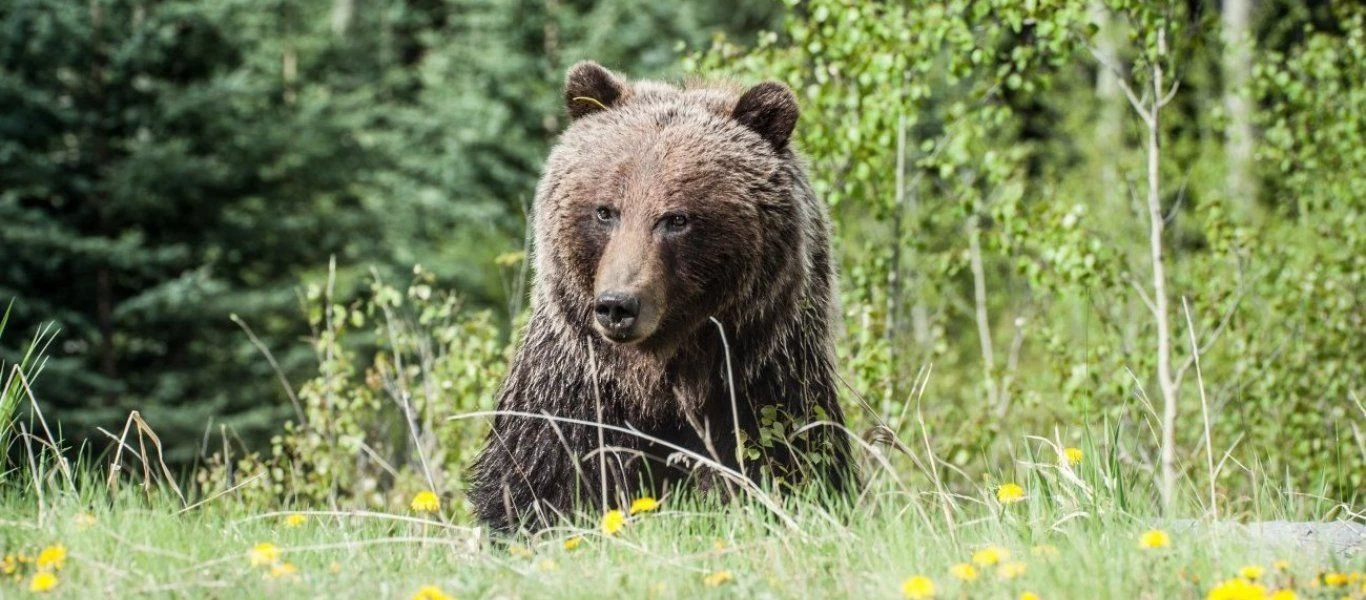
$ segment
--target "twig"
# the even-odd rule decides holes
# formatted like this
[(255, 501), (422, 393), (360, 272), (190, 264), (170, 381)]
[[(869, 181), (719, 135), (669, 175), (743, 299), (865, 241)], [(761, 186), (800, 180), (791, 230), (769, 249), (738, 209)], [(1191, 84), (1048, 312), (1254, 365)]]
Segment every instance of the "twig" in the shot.
[(297, 396), (279, 364), (269, 349), (256, 335), (247, 323), (234, 313), (230, 315), (229, 319), (239, 326), (247, 335), (250, 341), (265, 358), (278, 378), (280, 383), (291, 403), (299, 423), (304, 427), (308, 427), (308, 421)]
[(722, 324), (714, 316), (709, 318), (716, 326), (720, 334), (723, 346), (726, 368), (726, 372), (731, 406), (736, 447), (735, 450), (737, 463), (742, 476), (747, 476), (744, 461), (744, 456), (736, 396), (728, 341)]
[(1213, 460), (1212, 441), (1208, 406), (1199, 359), (1200, 350), (1196, 342), (1196, 334), (1187, 299), (1183, 295), (1182, 303), (1188, 327), (1188, 334), (1197, 376), (1198, 388), (1200, 393), (1206, 450), (1209, 473), (1209, 486), (1211, 518), (1217, 520), (1218, 514), (1215, 486), (1214, 459)]

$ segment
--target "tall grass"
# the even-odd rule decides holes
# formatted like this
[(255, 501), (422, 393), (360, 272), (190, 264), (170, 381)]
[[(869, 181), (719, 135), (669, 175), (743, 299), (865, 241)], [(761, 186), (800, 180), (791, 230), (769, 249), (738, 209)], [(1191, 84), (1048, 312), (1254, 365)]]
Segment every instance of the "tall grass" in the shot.
[[(1294, 588), (1302, 597), (1361, 598), (1363, 582), (1329, 586), (1335, 573), (1348, 580), (1366, 566), (1366, 556), (1246, 535), (1224, 521), (1163, 519), (1151, 473), (1133, 472), (1121, 458), (1141, 441), (1110, 425), (1080, 436), (1087, 441), (1069, 454), (1059, 434), (1022, 438), (1014, 454), (983, 480), (971, 480), (937, 456), (940, 444), (921, 421), (914, 436), (858, 446), (865, 488), (850, 496), (831, 498), (811, 488), (786, 493), (746, 486), (729, 502), (716, 496), (665, 496), (657, 510), (631, 516), (623, 529), (609, 535), (600, 525), (601, 514), (580, 515), (538, 533), (493, 539), (476, 526), (450, 521), (462, 497), (449, 495), (434, 515), (396, 506), (373, 510), (328, 510), (313, 506), (260, 506), (230, 492), (190, 502), (135, 469), (112, 472), (142, 485), (117, 485), (97, 475), (100, 465), (92, 461), (76, 469), (76, 478), (30, 477), (0, 488), (0, 540), (5, 552), (34, 556), (44, 547), (60, 544), (70, 553), (53, 593), (64, 596), (241, 597), (408, 597), (430, 584), (455, 597), (775, 597), (896, 597), (907, 578), (924, 575), (933, 581), (939, 597), (1016, 598), (1030, 592), (1045, 598), (1201, 598), (1248, 566), (1260, 567), (1263, 591)], [(1296, 490), (1280, 488), (1267, 473), (1248, 472), (1256, 481), (1249, 517), (1312, 520), (1334, 513), (1351, 517), (1354, 509)], [(1204, 516), (1205, 482), (1187, 481), (1180, 487), (1182, 514)], [(0, 582), (0, 598), (16, 594), (31, 581), (35, 568), (20, 565), (17, 580)], [(1170, 546), (1140, 548), (1142, 534), (1156, 527), (1170, 534)], [(997, 496), (1003, 483), (1019, 484), (1025, 492), (1018, 501)], [(950, 574), (960, 565), (972, 564), (977, 576), (968, 582)], [(154, 465), (154, 455), (129, 458)]]
[[(20, 407), (25, 399), (32, 399), (31, 384), (38, 376), (45, 366), (47, 349), (58, 333), (56, 326), (49, 323), (39, 327), (30, 341), (23, 351), (18, 363), (7, 363), (0, 353), (0, 449), (8, 448), (14, 433)], [(0, 319), (0, 350), (4, 347), (4, 336), (15, 301), (11, 299)], [(0, 470), (0, 481), (3, 481), (4, 474)]]
[[(877, 423), (869, 435), (849, 431), (862, 473), (860, 490), (834, 498), (817, 488), (781, 489), (753, 484), (709, 456), (688, 455), (683, 462), (731, 483), (735, 496), (671, 494), (655, 510), (630, 516), (621, 531), (606, 532), (600, 514), (578, 514), (546, 530), (497, 539), (465, 519), (462, 494), (443, 490), (440, 511), (417, 513), (405, 501), (348, 510), (299, 495), (262, 496), (244, 491), (254, 481), (244, 473), (231, 486), (181, 490), (159, 457), (155, 432), (134, 412), (118, 436), (114, 452), (68, 464), (27, 385), (40, 373), (53, 332), (46, 327), (31, 340), (20, 362), (6, 367), (4, 432), (23, 460), (0, 483), (0, 552), (11, 560), (0, 565), (0, 599), (22, 594), (37, 581), (39, 552), (60, 546), (68, 554), (48, 593), (66, 597), (410, 597), (427, 584), (455, 597), (897, 597), (909, 577), (932, 580), (938, 597), (1015, 598), (1031, 593), (1046, 598), (1194, 598), (1209, 595), (1247, 566), (1261, 567), (1263, 575), (1246, 584), (1267, 591), (1293, 588), (1301, 597), (1366, 598), (1363, 552), (1256, 534), (1231, 523), (1238, 520), (1363, 521), (1362, 509), (1308, 490), (1295, 490), (1257, 465), (1227, 464), (1219, 450), (1208, 447), (1201, 458), (1243, 478), (1237, 497), (1210, 478), (1184, 477), (1176, 491), (1178, 520), (1163, 516), (1154, 473), (1132, 458), (1157, 445), (1139, 426), (1104, 423), (1094, 428), (1024, 436), (984, 475), (969, 475), (942, 456), (951, 443), (937, 438), (919, 409), (931, 370), (923, 369), (897, 423)], [(1151, 529), (1164, 530), (1172, 540), (1167, 547), (1141, 548), (1140, 539)], [(488, 411), (466, 410), (440, 422), (456, 424), (487, 419)], [(15, 418), (26, 400), (32, 409), (28, 425)], [(1001, 494), (1006, 484), (1021, 486), (1020, 499)], [(965, 564), (977, 572), (970, 581), (956, 577)], [(627, 427), (602, 425), (620, 433), (637, 433)]]

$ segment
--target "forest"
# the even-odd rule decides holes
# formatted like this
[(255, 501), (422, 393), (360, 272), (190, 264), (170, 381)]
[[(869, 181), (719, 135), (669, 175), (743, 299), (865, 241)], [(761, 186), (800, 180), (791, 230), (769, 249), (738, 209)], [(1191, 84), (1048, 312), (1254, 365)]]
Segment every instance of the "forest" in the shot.
[[(177, 509), (232, 499), (231, 515), (318, 511), (407, 510), (416, 493), (439, 496), (443, 527), (467, 527), (467, 473), (528, 314), (531, 200), (547, 154), (568, 122), (561, 91), (568, 66), (590, 59), (633, 79), (779, 81), (796, 91), (801, 110), (793, 141), (833, 219), (842, 321), (836, 345), (841, 398), (871, 489), (923, 490), (924, 529), (969, 548), (978, 541), (948, 534), (978, 506), (958, 500), (1011, 480), (1054, 498), (1075, 483), (1087, 491), (1026, 518), (987, 490), (988, 532), (1008, 531), (1027, 555), (1035, 535), (1083, 513), (1105, 521), (1066, 551), (1107, 553), (1109, 527), (1147, 528), (1133, 515), (1362, 521), (1366, 465), (1366, 6), (1344, 0), (828, 0), (651, 2), (638, 0), (4, 0), (0, 5), (0, 437), (0, 506), (51, 528), (54, 497), (124, 527), (134, 523), (106, 513), (146, 496)], [(878, 559), (826, 552), (808, 540), (744, 555), (756, 573), (706, 568), (718, 584), (679, 574), (670, 591), (737, 586), (734, 593), (792, 595), (757, 574), (774, 555), (880, 575), (813, 586), (831, 595), (913, 595)], [(592, 595), (594, 587), (516, 579), (541, 565), (540, 537), (444, 586), (467, 595)], [(729, 514), (674, 529), (643, 522), (641, 545), (689, 557), (684, 540), (732, 529), (769, 536), (770, 522)], [(1137, 557), (1109, 580), (1049, 579), (1065, 598), (1129, 591), (1150, 567)], [(1147, 597), (1203, 595), (1219, 575), (1144, 586)], [(901, 505), (853, 528), (873, 538), (913, 510)], [(929, 564), (953, 562), (906, 543), (881, 552)], [(1071, 449), (1088, 472), (1040, 475), (1035, 466), (1065, 460)], [(1197, 569), (1228, 570), (1215, 549), (1181, 556)], [(607, 585), (643, 594), (657, 583), (638, 574)], [(0, 522), (0, 550), (20, 546), (25, 532)], [(604, 542), (592, 570), (628, 553)], [(395, 531), (370, 523), (338, 544)], [(166, 517), (148, 537), (183, 535)], [(138, 585), (175, 576), (150, 567)], [(527, 564), (518, 576), (501, 570), (509, 559)], [(398, 562), (408, 547), (371, 559)], [(188, 590), (120, 588), (176, 596)], [(174, 552), (200, 556), (182, 539)]]

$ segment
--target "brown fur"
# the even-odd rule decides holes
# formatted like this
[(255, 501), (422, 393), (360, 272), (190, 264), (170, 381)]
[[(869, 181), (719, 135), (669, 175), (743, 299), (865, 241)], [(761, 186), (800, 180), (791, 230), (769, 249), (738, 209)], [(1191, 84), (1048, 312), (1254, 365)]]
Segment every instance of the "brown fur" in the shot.
[[(531, 321), (500, 394), (499, 409), (596, 422), (600, 403), (602, 423), (641, 431), (738, 469), (723, 342), (709, 316), (721, 321), (730, 346), (740, 430), (757, 440), (761, 407), (775, 405), (800, 426), (815, 419), (817, 408), (834, 423), (843, 423), (834, 384), (832, 324), (837, 320), (826, 209), (812, 192), (788, 141), (798, 116), (795, 96), (784, 85), (766, 82), (743, 92), (727, 87), (678, 87), (647, 81), (631, 83), (593, 63), (579, 63), (568, 72), (564, 99), (573, 121), (551, 153), (536, 195), (533, 219), (535, 268)], [(598, 427), (503, 414), (496, 418), (487, 445), (475, 463), (470, 498), (480, 519), (500, 529), (546, 525), (578, 504), (601, 505), (600, 457), (607, 455), (608, 504), (620, 503), (644, 488), (654, 494), (689, 474), (664, 460), (673, 450), (620, 432), (604, 431), (606, 453), (598, 452)], [(746, 465), (751, 477), (761, 470), (794, 483), (815, 473), (841, 487), (848, 477), (847, 441), (837, 428), (819, 425), (789, 448), (770, 448), (760, 463)], [(619, 344), (595, 324), (594, 306), (601, 293), (626, 288), (640, 299), (639, 339)], [(811, 450), (828, 456), (814, 472), (800, 457)]]

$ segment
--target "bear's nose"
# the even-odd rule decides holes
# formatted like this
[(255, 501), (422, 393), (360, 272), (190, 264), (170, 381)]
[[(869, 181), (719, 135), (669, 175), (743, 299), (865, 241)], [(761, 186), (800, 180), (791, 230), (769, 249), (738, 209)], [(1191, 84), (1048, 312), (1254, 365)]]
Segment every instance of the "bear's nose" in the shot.
[(599, 324), (611, 334), (623, 337), (629, 333), (639, 314), (640, 304), (639, 298), (631, 294), (622, 292), (609, 292), (599, 295), (596, 301), (595, 312)]

